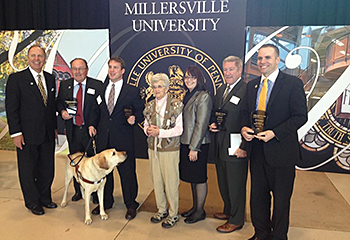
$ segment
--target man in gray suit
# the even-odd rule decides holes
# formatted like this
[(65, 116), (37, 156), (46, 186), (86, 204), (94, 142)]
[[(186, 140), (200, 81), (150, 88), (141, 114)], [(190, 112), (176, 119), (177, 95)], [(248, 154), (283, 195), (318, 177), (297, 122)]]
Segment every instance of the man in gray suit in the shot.
[[(214, 107), (210, 127), (210, 131), (214, 133), (211, 145), (212, 156), (214, 156), (216, 165), (219, 188), (224, 204), (223, 212), (213, 214), (215, 218), (228, 221), (224, 224), (216, 228), (216, 230), (223, 233), (229, 233), (241, 229), (244, 224), (244, 219), (246, 195), (246, 184), (248, 163), (246, 158), (247, 154), (245, 148), (246, 143), (244, 139), (242, 140), (240, 135), (241, 123), (240, 119), (241, 113), (241, 103), (246, 91), (246, 83), (241, 79), (242, 69), (242, 60), (235, 56), (229, 56), (223, 60), (223, 68), (226, 84), (221, 86), (218, 90), (214, 100)], [(223, 121), (217, 116), (224, 114)]]

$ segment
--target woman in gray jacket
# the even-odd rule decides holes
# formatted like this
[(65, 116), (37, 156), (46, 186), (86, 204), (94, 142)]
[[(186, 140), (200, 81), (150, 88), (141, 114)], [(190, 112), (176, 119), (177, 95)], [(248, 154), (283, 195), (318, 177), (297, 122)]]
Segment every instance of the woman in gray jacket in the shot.
[(206, 89), (203, 74), (197, 66), (190, 66), (185, 70), (184, 81), (184, 85), (187, 92), (183, 101), (184, 105), (183, 114), (183, 133), (180, 140), (181, 141), (180, 154), (180, 180), (191, 183), (193, 202), (193, 207), (189, 210), (181, 214), (185, 219), (185, 223), (191, 224), (205, 219), (206, 215), (204, 208), (207, 192), (207, 159), (210, 139), (208, 127), (212, 108), (212, 98)]

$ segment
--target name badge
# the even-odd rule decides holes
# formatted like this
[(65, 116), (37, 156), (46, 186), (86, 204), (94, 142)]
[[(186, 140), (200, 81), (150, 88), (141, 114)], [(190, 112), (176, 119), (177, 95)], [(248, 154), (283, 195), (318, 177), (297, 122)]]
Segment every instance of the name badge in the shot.
[(99, 95), (96, 100), (98, 105), (100, 105), (102, 103), (102, 99), (100, 95)]
[(230, 102), (236, 105), (239, 103), (240, 100), (241, 99), (233, 95), (230, 100)]
[(87, 91), (88, 94), (94, 95), (95, 93), (95, 89), (89, 88)]

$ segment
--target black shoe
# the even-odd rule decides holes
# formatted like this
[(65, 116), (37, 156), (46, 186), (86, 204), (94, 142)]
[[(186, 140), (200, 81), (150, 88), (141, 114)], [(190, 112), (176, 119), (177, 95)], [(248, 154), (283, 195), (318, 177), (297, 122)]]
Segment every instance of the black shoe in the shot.
[(185, 212), (181, 213), (181, 216), (186, 218), (191, 216), (195, 211), (192, 207), (191, 209)]
[(34, 215), (41, 215), (45, 214), (44, 210), (41, 205), (37, 204), (35, 205), (30, 209), (31, 211)]
[(136, 209), (130, 208), (129, 208), (126, 213), (125, 217), (127, 220), (131, 220), (135, 218), (136, 216)]
[[(92, 212), (93, 215), (99, 215), (100, 213), (100, 205), (99, 205), (93, 209)], [(108, 208), (104, 207), (104, 210), (107, 210), (111, 208), (112, 207), (106, 207)]]
[(94, 198), (93, 196), (93, 203), (95, 204), (99, 204), (99, 202), (98, 198)]
[(47, 208), (52, 209), (57, 208), (57, 204), (53, 202), (51, 202), (47, 204), (43, 204), (41, 205)]
[(72, 197), (71, 201), (72, 200), (74, 202), (78, 201), (83, 198), (82, 197), (81, 193), (75, 193)]
[(203, 213), (196, 218), (191, 217), (193, 216), (193, 215), (189, 217), (188, 217), (183, 221), (188, 224), (192, 224), (205, 219), (206, 217), (206, 212), (204, 211)]

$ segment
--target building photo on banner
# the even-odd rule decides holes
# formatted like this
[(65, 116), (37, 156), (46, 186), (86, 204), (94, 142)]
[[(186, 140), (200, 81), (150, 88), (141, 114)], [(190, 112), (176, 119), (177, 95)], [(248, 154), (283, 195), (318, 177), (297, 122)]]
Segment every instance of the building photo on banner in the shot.
[[(46, 49), (47, 58), (44, 70), (54, 75), (56, 83), (56, 96), (58, 94), (60, 83), (72, 77), (70, 62), (76, 57), (80, 57), (86, 60), (89, 67), (88, 76), (99, 80), (104, 81), (107, 74), (107, 62), (109, 58), (109, 47), (108, 30), (22, 30), (18, 31), (1, 31), (0, 34), (0, 94), (0, 149), (5, 150), (15, 150), (13, 143), (8, 134), (8, 130), (5, 109), (5, 89), (8, 76), (13, 73), (26, 69), (29, 66), (26, 64), (27, 52), (30, 46), (37, 44)], [(68, 144), (65, 136), (64, 121), (58, 116), (58, 137), (56, 141), (56, 153), (60, 153), (68, 148)]]

